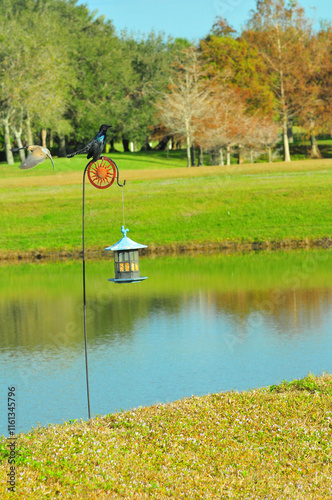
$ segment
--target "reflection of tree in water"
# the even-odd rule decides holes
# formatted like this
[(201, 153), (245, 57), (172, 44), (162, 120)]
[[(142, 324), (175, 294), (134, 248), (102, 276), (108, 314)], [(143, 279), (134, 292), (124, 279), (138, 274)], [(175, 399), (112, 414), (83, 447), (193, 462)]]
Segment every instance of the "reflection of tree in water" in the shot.
[[(250, 315), (259, 314), (275, 322), (278, 331), (285, 332), (299, 331), (299, 327), (308, 324), (315, 324), (318, 328), (327, 308), (331, 306), (332, 298), (332, 290), (316, 288), (312, 289), (287, 290), (215, 291), (207, 291), (161, 295), (113, 295), (107, 300), (98, 301), (96, 297), (90, 297), (87, 309), (88, 331), (89, 343), (101, 343), (105, 341), (129, 341), (135, 334), (135, 327), (140, 322), (160, 312), (173, 316), (184, 312), (188, 309), (203, 310), (205, 315), (210, 316), (216, 313), (229, 315), (237, 325), (244, 329)], [(81, 298), (74, 295), (66, 294), (50, 300), (46, 297), (35, 300), (31, 298), (26, 301), (11, 300), (0, 302), (0, 327), (1, 331), (0, 348), (17, 347), (63, 347), (75, 349), (81, 347), (83, 327), (83, 314)], [(305, 327), (301, 331), (306, 332)]]
[(182, 310), (182, 305), (183, 299), (178, 296), (169, 295), (167, 296), (130, 296), (118, 297), (114, 300), (110, 300), (109, 303), (95, 303), (94, 311), (88, 316), (89, 325), (91, 324), (93, 332), (93, 340), (96, 342), (104, 342), (106, 335), (109, 342), (110, 341), (121, 339), (121, 341), (128, 340), (135, 335), (135, 326), (140, 322), (161, 311), (165, 314), (175, 314)]
[(43, 347), (50, 343), (59, 344), (63, 338), (64, 344), (71, 344), (82, 330), (79, 333), (78, 309), (82, 310), (81, 302), (77, 301), (77, 298), (69, 294), (65, 296), (59, 296), (55, 300), (51, 300), (47, 297), (34, 298), (30, 297), (26, 300), (18, 298), (0, 302), (0, 328), (2, 333), (0, 339), (0, 348), (13, 347), (32, 347), (36, 346)]
[[(0, 348), (4, 349), (9, 347), (28, 348), (56, 347), (81, 348), (83, 336), (83, 313), (82, 298), (76, 294), (67, 293), (56, 297), (46, 297), (23, 299), (12, 299), (0, 302)], [(135, 325), (155, 312), (162, 311), (173, 314), (182, 309), (182, 300), (177, 296), (114, 295), (110, 294), (107, 300), (98, 300), (98, 297), (90, 296), (87, 305), (87, 314), (88, 336), (89, 342), (103, 342), (106, 336), (110, 340), (119, 338), (123, 341), (135, 335)]]
[[(94, 343), (131, 340), (134, 336), (140, 323), (161, 313), (166, 316), (195, 315), (199, 310), (202, 317), (212, 318), (214, 314), (227, 315), (231, 318), (231, 327), (242, 334), (248, 330), (248, 323), (253, 315), (269, 318), (280, 332), (294, 331), (302, 325), (314, 322), (318, 327), (324, 311), (331, 302), (332, 291), (329, 287), (331, 280), (330, 254), (301, 252), (289, 254), (252, 254), (228, 257), (223, 255), (188, 257), (175, 257), (152, 259), (144, 263), (149, 270), (149, 280), (143, 284), (125, 285), (110, 285), (104, 277), (110, 274), (109, 262), (89, 262), (88, 269), (87, 303), (88, 341)], [(81, 263), (68, 263), (63, 264), (31, 265), (1, 268), (0, 320), (0, 348), (13, 348), (19, 350), (23, 348), (49, 348), (57, 352), (61, 348), (74, 350), (82, 348), (83, 334), (83, 316)], [(285, 276), (292, 280), (298, 276), (302, 283), (296, 288), (285, 288)], [(308, 262), (316, 263), (312, 273), (308, 271)]]
[[(278, 289), (270, 290), (246, 291), (220, 292), (212, 292), (207, 294), (209, 306), (215, 306), (217, 311), (233, 316), (236, 320), (244, 325), (249, 317), (255, 313), (274, 321), (280, 332), (289, 333), (293, 331), (299, 332), (299, 326), (315, 324), (318, 329), (325, 311), (331, 308), (332, 298), (332, 289), (325, 289), (315, 288), (313, 289), (302, 289), (294, 290), (290, 289), (282, 290)], [(306, 332), (305, 327), (301, 331)]]

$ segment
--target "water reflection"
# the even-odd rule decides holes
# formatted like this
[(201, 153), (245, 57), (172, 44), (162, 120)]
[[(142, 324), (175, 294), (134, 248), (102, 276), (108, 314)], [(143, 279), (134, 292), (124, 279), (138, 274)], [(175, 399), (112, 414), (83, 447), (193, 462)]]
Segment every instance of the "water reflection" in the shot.
[[(109, 261), (87, 262), (87, 308), (91, 401), (92, 413), (106, 413), (117, 409), (172, 400), (186, 396), (233, 389), (239, 390), (275, 383), (285, 378), (300, 377), (312, 372), (332, 371), (329, 355), (332, 345), (331, 333), (332, 319), (331, 253), (327, 251), (186, 257), (164, 257), (142, 260), (141, 267), (150, 278), (142, 284), (112, 285), (106, 280), (113, 274)], [(82, 301), (82, 270), (80, 262), (58, 262), (47, 264), (25, 264), (0, 267), (1, 290), (0, 295), (0, 376), (5, 385), (18, 384), (20, 405), (19, 426), (25, 430), (37, 423), (59, 422), (71, 418), (86, 418)], [(0, 426), (0, 433), (6, 430)]]

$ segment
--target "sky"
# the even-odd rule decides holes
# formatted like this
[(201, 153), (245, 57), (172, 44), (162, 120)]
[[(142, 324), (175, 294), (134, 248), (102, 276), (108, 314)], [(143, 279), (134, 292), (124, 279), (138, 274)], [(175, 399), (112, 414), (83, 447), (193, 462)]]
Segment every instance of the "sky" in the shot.
[[(217, 16), (224, 17), (235, 30), (240, 31), (249, 18), (250, 11), (256, 7), (256, 0), (78, 0), (78, 4), (86, 4), (90, 11), (98, 10), (98, 15), (105, 15), (107, 19), (111, 20), (118, 34), (124, 29), (137, 34), (148, 34), (153, 30), (157, 32), (162, 32), (175, 38), (186, 38), (191, 41), (198, 41), (209, 33)], [(332, 21), (332, 0), (299, 0), (300, 5), (305, 9), (307, 17), (316, 19), (315, 27), (319, 27), (319, 20), (325, 20)]]

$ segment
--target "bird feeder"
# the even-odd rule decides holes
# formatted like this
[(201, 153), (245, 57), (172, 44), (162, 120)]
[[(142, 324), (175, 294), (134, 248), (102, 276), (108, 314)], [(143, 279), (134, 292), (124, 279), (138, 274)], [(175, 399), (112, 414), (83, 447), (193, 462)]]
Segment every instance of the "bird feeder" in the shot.
[(109, 247), (105, 248), (105, 250), (109, 250), (114, 252), (115, 279), (108, 279), (116, 283), (128, 283), (139, 282), (148, 278), (140, 276), (139, 261), (139, 250), (148, 246), (144, 245), (135, 242), (126, 236), (129, 230), (122, 226), (121, 229), (123, 236), (117, 243)]

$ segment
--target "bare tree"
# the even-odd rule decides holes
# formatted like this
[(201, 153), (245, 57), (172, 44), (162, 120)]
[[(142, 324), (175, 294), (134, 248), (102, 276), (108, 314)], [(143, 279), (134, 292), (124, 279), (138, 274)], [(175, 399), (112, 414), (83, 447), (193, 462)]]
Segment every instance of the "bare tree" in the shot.
[(201, 123), (198, 140), (203, 147), (210, 150), (217, 150), (219, 153), (220, 163), (223, 164), (223, 158), (222, 149), (226, 148), (226, 164), (230, 166), (230, 156), (231, 148), (244, 142), (247, 125), (247, 118), (245, 114), (245, 107), (240, 97), (234, 91), (220, 87), (215, 93), (209, 109)]
[(185, 138), (187, 153), (187, 166), (191, 167), (191, 147), (198, 135), (202, 120), (206, 114), (211, 104), (212, 96), (212, 92), (210, 82), (203, 78), (204, 73), (196, 51), (193, 47), (185, 51), (183, 61), (177, 61), (176, 69), (174, 70), (169, 83), (169, 91), (161, 97), (157, 105), (161, 122), (171, 134), (177, 135)]
[(276, 122), (269, 116), (262, 116), (258, 115), (250, 116), (244, 116), (244, 131), (242, 139), (242, 144), (252, 152), (260, 152), (264, 150), (268, 152), (269, 162), (272, 162), (272, 147), (279, 141), (279, 128)]
[(291, 161), (288, 136), (288, 129), (289, 121), (300, 113), (303, 108), (310, 106), (316, 97), (310, 89), (308, 93), (307, 83), (309, 74), (313, 67), (316, 58), (310, 42), (311, 38), (311, 22), (304, 16), (304, 10), (299, 4), (297, 0), (291, 0), (287, 5), (285, 0), (257, 0), (257, 10), (253, 12), (246, 31), (241, 35), (256, 47), (264, 58), (274, 79), (273, 89), (277, 105), (277, 111), (280, 117), (282, 125), (284, 150), (284, 161)]

